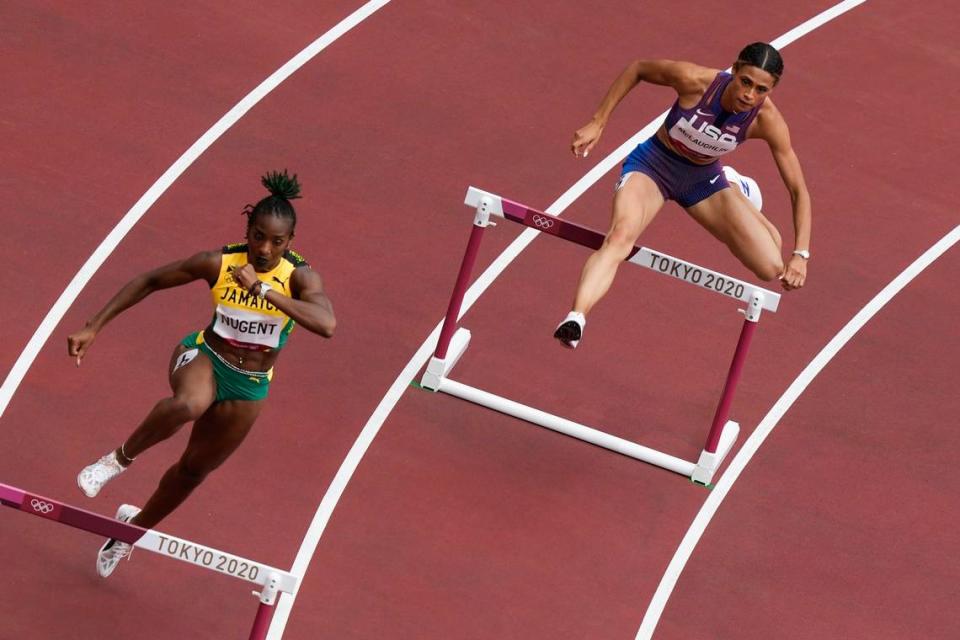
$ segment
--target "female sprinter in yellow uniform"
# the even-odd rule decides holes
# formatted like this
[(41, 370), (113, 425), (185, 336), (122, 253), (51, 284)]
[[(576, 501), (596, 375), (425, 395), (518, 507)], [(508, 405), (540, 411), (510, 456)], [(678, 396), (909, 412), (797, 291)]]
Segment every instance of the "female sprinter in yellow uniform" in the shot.
[[(79, 472), (78, 485), (87, 496), (95, 497), (104, 484), (124, 471), (141, 453), (176, 433), (185, 422), (195, 422), (186, 449), (178, 461), (168, 470), (142, 509), (122, 504), (115, 517), (149, 529), (178, 507), (210, 472), (222, 464), (242, 442), (258, 416), (269, 389), (272, 368), (295, 323), (323, 337), (332, 337), (336, 322), (331, 303), (324, 291), (321, 278), (291, 247), (297, 216), (289, 200), (299, 197), (300, 185), (284, 171), (268, 173), (261, 181), (271, 194), (243, 211), (247, 216), (246, 242), (197, 254), (138, 276), (128, 283), (79, 331), (68, 337), (68, 349), (78, 366), (100, 330), (114, 317), (155, 291), (203, 279), (210, 285), (214, 314), (208, 327), (185, 338), (174, 350), (169, 367), (169, 381), (173, 393), (156, 404), (143, 421), (119, 447)], [(105, 578), (131, 550), (131, 545), (112, 539), (105, 542), (98, 556), (98, 572)]]
[[(810, 253), (811, 205), (798, 158), (792, 147), (786, 121), (768, 96), (783, 74), (783, 62), (777, 49), (766, 43), (751, 43), (740, 52), (732, 74), (686, 62), (663, 60), (638, 60), (630, 64), (614, 82), (591, 121), (575, 133), (571, 148), (576, 157), (585, 156), (596, 145), (615, 106), (640, 81), (671, 87), (678, 94), (663, 126), (630, 154), (624, 163), (614, 199), (611, 227), (601, 248), (589, 257), (583, 269), (570, 312), (553, 333), (566, 347), (575, 348), (581, 337), (588, 312), (610, 288), (618, 267), (666, 200), (675, 200), (702, 226), (727, 246), (746, 267), (762, 280), (779, 279), (786, 290), (803, 287)], [(785, 263), (781, 255), (781, 236), (773, 224), (759, 211), (757, 199), (749, 191), (749, 182), (723, 166), (720, 157), (735, 150), (739, 144), (752, 137), (766, 141), (792, 200), (795, 243), (791, 257)], [(732, 188), (727, 176), (734, 178)]]

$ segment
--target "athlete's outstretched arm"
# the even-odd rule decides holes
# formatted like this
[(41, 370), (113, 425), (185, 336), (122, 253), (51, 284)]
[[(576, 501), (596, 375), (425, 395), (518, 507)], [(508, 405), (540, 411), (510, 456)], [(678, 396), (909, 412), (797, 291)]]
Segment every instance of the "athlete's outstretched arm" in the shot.
[(78, 367), (93, 342), (98, 332), (111, 320), (123, 311), (138, 303), (151, 293), (158, 290), (178, 286), (203, 278), (213, 285), (219, 272), (220, 251), (212, 251), (197, 254), (186, 259), (169, 264), (137, 276), (129, 282), (99, 311), (89, 320), (83, 328), (68, 337), (68, 354), (75, 358)]
[(574, 133), (571, 149), (575, 156), (586, 156), (598, 142), (604, 128), (616, 106), (636, 85), (643, 81), (663, 86), (673, 87), (680, 96), (704, 90), (703, 79), (712, 77), (715, 72), (692, 63), (667, 60), (648, 60), (638, 59), (627, 65), (610, 87), (590, 121)]
[[(768, 98), (761, 115), (762, 121), (759, 133), (767, 142), (782, 179), (789, 193), (791, 199), (795, 239), (794, 250), (810, 250), (812, 215), (811, 201), (799, 160), (792, 146), (788, 127), (783, 117)], [(781, 282), (786, 291), (803, 287), (806, 278), (807, 264), (806, 259), (793, 254), (787, 262)]]

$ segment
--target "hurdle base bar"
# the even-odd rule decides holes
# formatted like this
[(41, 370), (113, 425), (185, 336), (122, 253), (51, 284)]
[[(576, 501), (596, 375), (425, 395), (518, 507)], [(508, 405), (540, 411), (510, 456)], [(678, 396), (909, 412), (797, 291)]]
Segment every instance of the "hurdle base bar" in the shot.
[(697, 466), (693, 463), (572, 421), (522, 404), (448, 378), (442, 378), (437, 390), (531, 423), (668, 470), (691, 478)]
[(709, 485), (714, 475), (733, 445), (739, 432), (739, 425), (731, 420), (725, 424), (715, 454), (703, 449), (697, 464), (575, 422), (450, 379), (449, 375), (469, 344), (471, 332), (464, 328), (458, 328), (451, 342), (447, 357), (443, 359), (432, 357), (421, 380), (421, 387), (436, 392), (442, 392), (528, 422), (682, 475), (699, 484)]
[(440, 358), (436, 356), (431, 357), (420, 383), (423, 388), (433, 391), (437, 391), (442, 381), (449, 373), (463, 354), (470, 342), (471, 334), (469, 330), (461, 327), (456, 330), (447, 349), (445, 358)]
[(727, 421), (723, 428), (716, 452), (712, 453), (704, 449), (701, 453), (695, 468), (691, 476), (693, 482), (706, 486), (710, 485), (714, 475), (733, 446), (740, 431), (740, 425), (733, 421)]

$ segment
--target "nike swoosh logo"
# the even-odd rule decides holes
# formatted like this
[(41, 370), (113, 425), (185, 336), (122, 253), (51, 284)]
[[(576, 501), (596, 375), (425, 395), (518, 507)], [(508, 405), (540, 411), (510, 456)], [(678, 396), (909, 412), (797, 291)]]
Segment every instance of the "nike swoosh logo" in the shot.
[(712, 116), (713, 114), (709, 112), (702, 112), (699, 108), (695, 110), (697, 114), (703, 116)]
[(718, 175), (713, 178), (714, 179), (709, 180), (709, 184), (713, 184), (719, 179), (720, 175)]

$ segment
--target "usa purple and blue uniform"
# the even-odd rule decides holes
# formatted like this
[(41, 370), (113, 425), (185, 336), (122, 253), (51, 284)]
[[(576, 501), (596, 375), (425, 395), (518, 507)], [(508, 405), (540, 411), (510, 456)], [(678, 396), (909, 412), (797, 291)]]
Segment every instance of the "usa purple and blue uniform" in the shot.
[(723, 91), (734, 78), (731, 74), (720, 71), (711, 83), (698, 103), (690, 109), (681, 108), (677, 99), (668, 113), (663, 129), (669, 142), (669, 146), (655, 134), (635, 148), (622, 165), (619, 187), (625, 182), (625, 176), (634, 171), (642, 173), (654, 181), (666, 200), (674, 200), (683, 207), (689, 207), (729, 186), (719, 157), (732, 151), (746, 139), (747, 130), (759, 112), (762, 102), (749, 111), (734, 113), (725, 111), (720, 104)]

